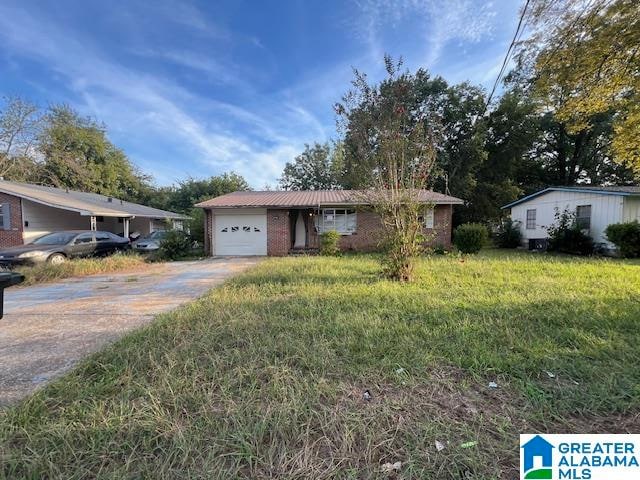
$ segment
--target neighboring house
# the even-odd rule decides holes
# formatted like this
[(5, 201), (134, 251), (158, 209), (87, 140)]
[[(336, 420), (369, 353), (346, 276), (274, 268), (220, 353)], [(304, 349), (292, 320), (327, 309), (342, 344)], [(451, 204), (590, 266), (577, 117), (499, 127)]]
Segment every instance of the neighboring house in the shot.
[(167, 223), (172, 224), (177, 228), (182, 228), (182, 222), (189, 217), (179, 214), (124, 201), (103, 195), (0, 180), (0, 247), (9, 247), (29, 243), (39, 237), (52, 231), (89, 229), (107, 231), (125, 236), (132, 232), (143, 234), (166, 228)]
[(524, 245), (530, 248), (537, 248), (538, 241), (548, 238), (547, 229), (555, 223), (556, 212), (561, 213), (566, 210), (576, 214), (576, 220), (582, 229), (587, 231), (596, 243), (610, 249), (615, 248), (607, 239), (605, 233), (606, 227), (611, 224), (640, 220), (640, 186), (615, 187), (577, 186), (575, 187), (550, 187), (525, 197), (501, 208), (511, 210), (511, 219), (519, 222)]
[[(358, 192), (344, 190), (326, 191), (240, 191), (217, 197), (195, 205), (205, 210), (205, 251), (211, 255), (259, 255), (282, 256), (293, 250), (315, 249), (319, 247), (319, 235), (325, 231), (334, 230), (341, 234), (340, 246), (343, 250), (370, 251), (378, 247), (382, 227), (380, 219), (366, 204), (358, 200)], [(420, 200), (433, 208), (425, 208), (424, 223), (426, 233), (435, 232), (435, 237), (430, 244), (449, 247), (451, 243), (451, 225), (453, 205), (462, 204), (460, 199), (431, 191), (420, 191)]]

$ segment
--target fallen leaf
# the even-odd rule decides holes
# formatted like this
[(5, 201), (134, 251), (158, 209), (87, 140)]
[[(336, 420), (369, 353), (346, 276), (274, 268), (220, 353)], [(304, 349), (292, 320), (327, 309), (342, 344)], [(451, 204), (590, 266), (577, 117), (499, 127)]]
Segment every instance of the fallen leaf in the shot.
[(445, 445), (441, 442), (437, 440), (435, 442), (435, 446), (437, 451), (441, 451), (445, 449)]

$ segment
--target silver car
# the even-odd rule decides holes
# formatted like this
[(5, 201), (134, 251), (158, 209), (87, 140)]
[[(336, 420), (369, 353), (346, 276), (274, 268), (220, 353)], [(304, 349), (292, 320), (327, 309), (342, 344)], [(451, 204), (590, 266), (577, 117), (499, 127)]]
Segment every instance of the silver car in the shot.
[(141, 252), (150, 252), (158, 250), (160, 246), (161, 241), (166, 237), (167, 233), (166, 231), (155, 231), (136, 240), (132, 245), (135, 250)]

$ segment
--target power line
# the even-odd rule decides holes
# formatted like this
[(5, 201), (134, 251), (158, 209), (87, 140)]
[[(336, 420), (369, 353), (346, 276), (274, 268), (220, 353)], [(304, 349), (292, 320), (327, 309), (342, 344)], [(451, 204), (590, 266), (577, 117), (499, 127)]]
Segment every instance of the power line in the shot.
[(508, 64), (512, 52), (522, 33), (521, 31), (529, 4), (530, 4), (530, 0), (526, 0), (525, 4), (521, 12), (518, 24), (515, 32), (504, 58), (502, 65), (489, 96), (488, 96), (483, 114), (486, 112), (490, 104), (494, 94)]

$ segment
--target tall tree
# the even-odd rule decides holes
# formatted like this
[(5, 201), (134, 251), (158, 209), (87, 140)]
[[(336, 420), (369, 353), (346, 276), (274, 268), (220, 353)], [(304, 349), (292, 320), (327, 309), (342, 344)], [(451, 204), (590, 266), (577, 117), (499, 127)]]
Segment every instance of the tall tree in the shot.
[(305, 145), (305, 150), (292, 161), (286, 163), (279, 185), (285, 190), (328, 190), (340, 187), (339, 178), (342, 159), (342, 148), (340, 144), (334, 145), (332, 149), (329, 143), (321, 144), (316, 142), (313, 146)]
[(82, 117), (69, 106), (51, 106), (45, 117), (45, 126), (39, 139), (38, 148), (43, 157), (39, 169), (38, 175), (43, 183), (59, 187), (65, 187), (128, 198), (135, 197), (141, 193), (148, 178), (137, 171), (123, 152), (108, 140), (104, 126), (89, 118)]
[(611, 147), (614, 159), (640, 172), (640, 9), (636, 0), (534, 0), (528, 19), (535, 33), (525, 44), (524, 54), (530, 58), (533, 69), (534, 91), (539, 98), (546, 99), (557, 120), (564, 125), (570, 135), (578, 135), (577, 143), (583, 139), (602, 115), (612, 115), (613, 140)]
[[(424, 240), (421, 218), (426, 207), (420, 200), (420, 192), (430, 184), (436, 160), (437, 142), (441, 135), (441, 129), (437, 117), (430, 108), (416, 109), (413, 96), (407, 93), (412, 90), (415, 79), (413, 75), (401, 72), (402, 62), (395, 63), (387, 56), (385, 62), (387, 77), (381, 84), (370, 84), (366, 76), (357, 72), (352, 89), (336, 107), (336, 111), (349, 131), (354, 165), (368, 165), (366, 189), (362, 193), (367, 205), (371, 205), (381, 218), (386, 252), (383, 263), (385, 276), (394, 280), (408, 281), (412, 279), (415, 258), (421, 253)], [(356, 116), (359, 123), (356, 127), (353, 121)]]
[(26, 100), (16, 97), (4, 98), (4, 105), (0, 110), (0, 176), (7, 179), (23, 181), (31, 178), (35, 173), (35, 159), (36, 155), (35, 146), (42, 127), (42, 116), (37, 106)]
[[(465, 83), (451, 86), (441, 77), (432, 78), (427, 71), (420, 69), (414, 74), (406, 74), (400, 78), (386, 78), (375, 93), (387, 101), (401, 102), (412, 112), (430, 112), (437, 121), (440, 128), (438, 133), (440, 140), (437, 151), (436, 169), (431, 177), (429, 186), (469, 200), (475, 187), (476, 173), (486, 156), (484, 148), (485, 124), (481, 117), (484, 111), (484, 94), (480, 88)], [(345, 156), (342, 183), (345, 188), (362, 188), (371, 183), (375, 170), (375, 154), (378, 144), (378, 122), (380, 113), (376, 102), (367, 102), (348, 112), (345, 124)], [(466, 208), (457, 209), (456, 215), (467, 219)]]

